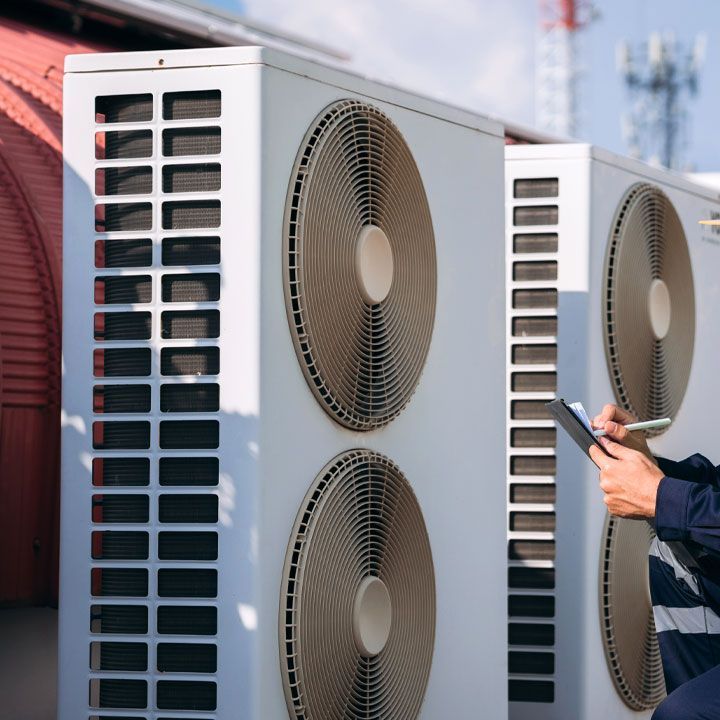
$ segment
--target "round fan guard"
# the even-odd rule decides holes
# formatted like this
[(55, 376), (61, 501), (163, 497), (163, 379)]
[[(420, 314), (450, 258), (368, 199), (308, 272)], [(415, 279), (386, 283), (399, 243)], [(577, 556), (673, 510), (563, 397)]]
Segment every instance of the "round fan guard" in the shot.
[(435, 586), (432, 556), (423, 517), (411, 487), (396, 465), (381, 454), (361, 449), (344, 452), (329, 463), (317, 477), (301, 505), (288, 546), (283, 575), (279, 621), (280, 660), (289, 717), (299, 720), (383, 718), (389, 720), (413, 720), (420, 710), (431, 668), (435, 626)]
[[(681, 222), (671, 202), (661, 189), (641, 182), (630, 189), (621, 203), (613, 225), (606, 255), (603, 294), (603, 323), (607, 361), (618, 403), (641, 419), (675, 417), (683, 399), (691, 371), (695, 331), (694, 285), (688, 248)], [(648, 431), (648, 435), (659, 434), (665, 430)]]
[(361, 101), (344, 100), (327, 107), (314, 121), (299, 151), (290, 181), (284, 227), (284, 282), (287, 313), (297, 355), (308, 384), (325, 410), (338, 422), (353, 429), (366, 430), (384, 426), (400, 413), (417, 386), (431, 341), (436, 301), (436, 260), (433, 227), (423, 183), (411, 153), (397, 127), (378, 109)]
[(637, 711), (652, 709), (665, 697), (665, 686), (649, 591), (648, 564), (648, 552), (654, 536), (653, 530), (645, 521), (622, 519), (607, 514), (603, 534), (600, 565), (600, 621), (607, 663), (617, 691), (629, 707)]

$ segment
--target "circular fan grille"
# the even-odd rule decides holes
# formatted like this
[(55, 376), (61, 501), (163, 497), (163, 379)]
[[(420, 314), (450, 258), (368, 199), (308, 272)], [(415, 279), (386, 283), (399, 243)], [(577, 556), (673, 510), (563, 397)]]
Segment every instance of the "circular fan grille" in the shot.
[(298, 155), (290, 185), (285, 224), (285, 290), (287, 310), (296, 350), (308, 383), (328, 413), (345, 426), (365, 430), (382, 426), (394, 418), (409, 400), (419, 380), (431, 340), (436, 300), (436, 258), (432, 222), (420, 174), (408, 147), (397, 128), (381, 111), (364, 103), (348, 100), (331, 105), (314, 122)]
[(284, 688), (290, 716), (299, 720), (382, 718), (386, 720), (410, 720), (418, 715), (427, 684), (433, 652), (435, 621), (435, 585), (431, 550), (421, 510), (407, 480), (392, 462), (378, 453), (354, 449), (337, 457), (322, 470), (307, 494), (296, 519), (285, 562), (279, 632)]
[(680, 220), (670, 201), (659, 189), (647, 184), (639, 184), (631, 188), (620, 206), (609, 242), (604, 285), (605, 340), (608, 362), (618, 402), (641, 419), (650, 418), (674, 417), (682, 401), (690, 374), (695, 332), (694, 286), (687, 244)]
[(665, 686), (649, 591), (648, 566), (648, 552), (655, 533), (645, 521), (621, 519), (607, 515), (601, 552), (600, 591), (601, 625), (607, 662), (617, 690), (627, 705), (634, 710), (645, 710), (655, 707), (665, 695)]

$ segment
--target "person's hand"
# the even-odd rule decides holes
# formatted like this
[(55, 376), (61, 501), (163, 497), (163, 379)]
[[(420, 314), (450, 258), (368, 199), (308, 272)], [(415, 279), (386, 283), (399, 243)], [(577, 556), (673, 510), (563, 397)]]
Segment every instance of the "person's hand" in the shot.
[(591, 421), (593, 428), (604, 430), (611, 439), (624, 446), (642, 453), (654, 464), (658, 464), (649, 448), (643, 431), (629, 431), (623, 426), (638, 421), (632, 414), (613, 404), (606, 404), (600, 414)]
[(606, 437), (602, 437), (598, 440), (609, 454), (605, 455), (600, 449), (594, 446), (590, 448), (590, 456), (600, 470), (600, 487), (604, 493), (604, 501), (610, 513), (616, 516), (637, 519), (647, 519), (655, 516), (657, 490), (664, 473), (642, 452), (625, 446)]

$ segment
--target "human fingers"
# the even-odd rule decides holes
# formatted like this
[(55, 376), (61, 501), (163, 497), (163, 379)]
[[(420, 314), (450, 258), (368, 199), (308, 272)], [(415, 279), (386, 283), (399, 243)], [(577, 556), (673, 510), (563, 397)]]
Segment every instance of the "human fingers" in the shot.
[(616, 422), (610, 421), (606, 421), (602, 429), (604, 429), (608, 437), (617, 442), (624, 444), (630, 436), (630, 432), (622, 425)]
[(596, 465), (601, 471), (609, 467), (611, 458), (595, 445), (592, 445), (589, 449), (589, 454), (591, 458)]
[(635, 421), (636, 420), (632, 414), (614, 404), (606, 404), (598, 415), (592, 420), (595, 427), (602, 428), (606, 422), (612, 421), (624, 425)]
[(637, 451), (612, 440), (606, 436), (599, 438), (602, 447), (614, 458), (621, 459), (630, 459)]

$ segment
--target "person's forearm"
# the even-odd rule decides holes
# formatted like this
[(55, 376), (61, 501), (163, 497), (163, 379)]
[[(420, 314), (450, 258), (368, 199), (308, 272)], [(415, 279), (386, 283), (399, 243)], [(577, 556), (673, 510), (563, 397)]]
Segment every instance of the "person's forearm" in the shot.
[(674, 478), (700, 484), (707, 484), (720, 487), (718, 469), (706, 458), (699, 454), (695, 454), (681, 461), (674, 461), (664, 458), (656, 456), (656, 459), (660, 468), (667, 477)]

